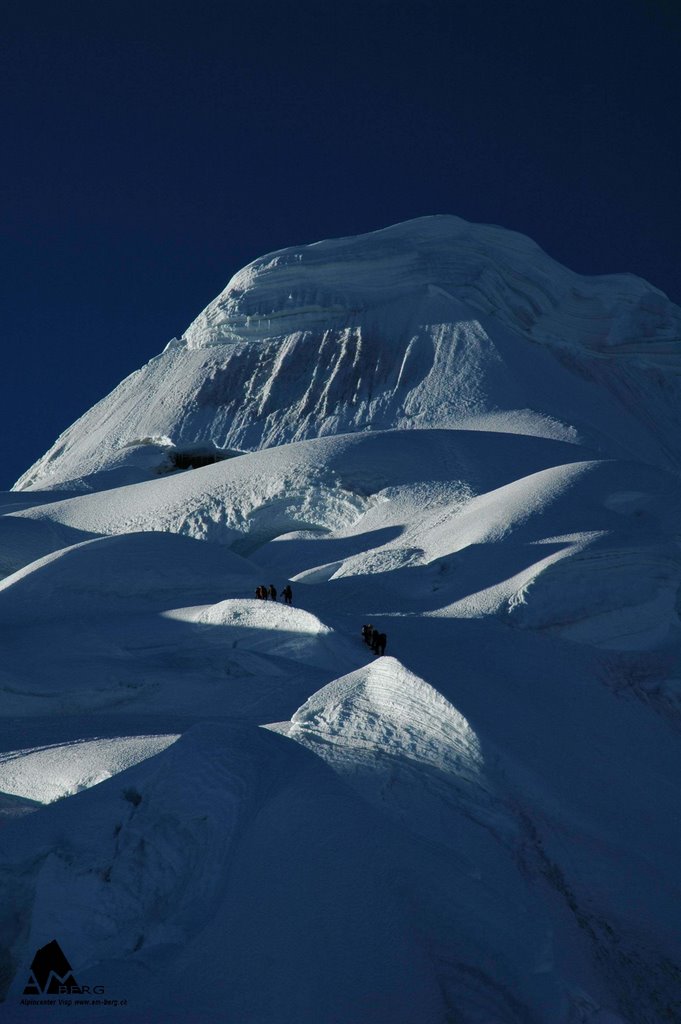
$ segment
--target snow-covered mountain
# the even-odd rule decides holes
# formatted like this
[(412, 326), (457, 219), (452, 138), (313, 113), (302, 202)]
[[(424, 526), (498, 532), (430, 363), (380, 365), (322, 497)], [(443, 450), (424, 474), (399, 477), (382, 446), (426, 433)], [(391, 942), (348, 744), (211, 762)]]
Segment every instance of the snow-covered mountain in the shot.
[(632, 456), (663, 465), (681, 467), (680, 310), (646, 282), (630, 276), (583, 278), (558, 265), (526, 237), (498, 228), (472, 225), (452, 216), (419, 219), (366, 235), (283, 250), (260, 259), (241, 270), (186, 331), (63, 434), (50, 451), (17, 482), (18, 489), (54, 487), (98, 472), (120, 470), (95, 486), (141, 478), (168, 466), (173, 452), (253, 450), (309, 438), (353, 431), (447, 427), (516, 432), (588, 443), (606, 456)]
[[(659, 291), (634, 277), (579, 278), (515, 233), (434, 216), (363, 236), (283, 250), (245, 267), (182, 336), (75, 423), (2, 500), (0, 512), (0, 840), (0, 1019), (43, 1020), (48, 973), (100, 988), (124, 1021), (265, 1024), (653, 1024), (681, 1018), (681, 835), (677, 793), (681, 764), (681, 505), (679, 407), (681, 312)], [(388, 634), (387, 655), (378, 657), (361, 640), (359, 627), (368, 622)], [(256, 585), (293, 586), (293, 606), (255, 599)], [(113, 1009), (72, 991), (66, 996), (88, 999), (88, 1021), (109, 1020)]]

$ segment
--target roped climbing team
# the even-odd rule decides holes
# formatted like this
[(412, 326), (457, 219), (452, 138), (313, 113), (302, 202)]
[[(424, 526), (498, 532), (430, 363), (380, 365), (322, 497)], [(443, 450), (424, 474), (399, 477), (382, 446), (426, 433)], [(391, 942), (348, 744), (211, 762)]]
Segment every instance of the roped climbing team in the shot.
[[(255, 594), (256, 598), (265, 600), (270, 599), (276, 602), (277, 598), (277, 591), (274, 585), (270, 583), (269, 587), (265, 585), (261, 585), (256, 588)], [(282, 590), (281, 595), (284, 602), (288, 605), (292, 605), (292, 589), (288, 583)]]
[[(375, 654), (381, 656), (385, 654), (387, 639), (386, 634), (378, 630), (371, 624), (364, 624), (361, 630), (362, 638)], [(277, 601), (277, 590), (274, 585), (268, 585), (260, 585), (256, 588), (255, 595), (257, 599)], [(281, 593), (282, 600), (288, 605), (292, 604), (292, 587), (287, 583)]]
[(376, 655), (384, 655), (386, 650), (387, 638), (386, 634), (378, 631), (372, 624), (364, 624), (361, 631), (363, 639)]

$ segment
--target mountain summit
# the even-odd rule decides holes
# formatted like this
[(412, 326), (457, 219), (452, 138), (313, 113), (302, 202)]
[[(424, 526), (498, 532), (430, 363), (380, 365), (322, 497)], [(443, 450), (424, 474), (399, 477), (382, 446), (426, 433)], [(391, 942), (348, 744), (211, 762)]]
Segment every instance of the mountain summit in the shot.
[(288, 248), (257, 259), (235, 275), (224, 290), (176, 340), (78, 420), (16, 484), (15, 489), (70, 487), (89, 489), (150, 478), (159, 472), (303, 439), (358, 431), (442, 427), (518, 433), (587, 444), (606, 457), (633, 457), (668, 467), (681, 465), (678, 370), (681, 366), (681, 310), (650, 284), (629, 274), (585, 278), (556, 263), (528, 238), (495, 226), (473, 225), (451, 215), (421, 218), (363, 235)]

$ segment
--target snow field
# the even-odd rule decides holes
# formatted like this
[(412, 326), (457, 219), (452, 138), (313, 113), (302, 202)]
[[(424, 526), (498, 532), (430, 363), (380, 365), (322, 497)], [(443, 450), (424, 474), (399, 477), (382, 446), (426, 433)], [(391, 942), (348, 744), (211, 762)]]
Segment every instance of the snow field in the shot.
[[(57, 937), (80, 980), (129, 1001), (120, 1018), (133, 1023), (235, 1020), (241, 1024), (450, 1024), (655, 1024), (680, 1017), (678, 751), (681, 465), (677, 381), (680, 311), (644, 282), (620, 276), (588, 280), (561, 268), (522, 236), (437, 216), (364, 236), (273, 253), (242, 271), (184, 334), (71, 427), (0, 503), (0, 711), (0, 1016), (23, 1023), (43, 1012), (18, 1003), (35, 950)], [(227, 456), (216, 465), (173, 473), (169, 455), (202, 448)], [(256, 585), (293, 581), (294, 607), (253, 599)], [(359, 638), (367, 621), (388, 633), (388, 656), (376, 658)]]

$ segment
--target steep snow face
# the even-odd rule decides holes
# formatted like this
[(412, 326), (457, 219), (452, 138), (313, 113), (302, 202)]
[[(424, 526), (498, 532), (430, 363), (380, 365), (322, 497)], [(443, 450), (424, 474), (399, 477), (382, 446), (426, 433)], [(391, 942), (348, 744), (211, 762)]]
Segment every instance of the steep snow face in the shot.
[(217, 452), (257, 449), (321, 435), (391, 428), (470, 427), (589, 442), (608, 455), (627, 455), (678, 466), (679, 392), (673, 378), (680, 368), (681, 311), (647, 283), (628, 274), (586, 279), (558, 265), (526, 237), (498, 228), (469, 224), (452, 216), (422, 218), (366, 235), (291, 248), (259, 259), (238, 273), (190, 327), (159, 356), (131, 376), (61, 436), (52, 449), (17, 482), (17, 488), (117, 486), (172, 469), (173, 457), (201, 444)]

